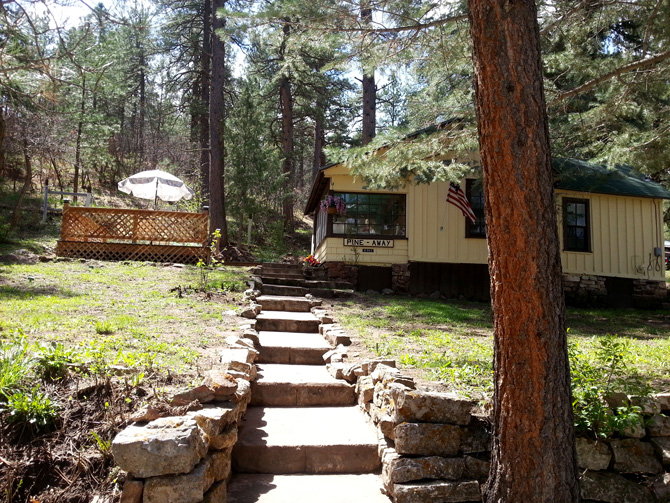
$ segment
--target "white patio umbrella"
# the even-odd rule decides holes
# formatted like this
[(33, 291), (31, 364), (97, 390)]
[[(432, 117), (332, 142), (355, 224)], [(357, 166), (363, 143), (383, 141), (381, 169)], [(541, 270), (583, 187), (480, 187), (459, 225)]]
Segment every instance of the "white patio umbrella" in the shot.
[(195, 195), (194, 191), (190, 188), (179, 178), (169, 173), (159, 170), (150, 170), (137, 173), (123, 180), (118, 183), (118, 189), (121, 191), (143, 199), (153, 199), (156, 207), (158, 198), (164, 201), (172, 202), (181, 200), (182, 199), (189, 200)]

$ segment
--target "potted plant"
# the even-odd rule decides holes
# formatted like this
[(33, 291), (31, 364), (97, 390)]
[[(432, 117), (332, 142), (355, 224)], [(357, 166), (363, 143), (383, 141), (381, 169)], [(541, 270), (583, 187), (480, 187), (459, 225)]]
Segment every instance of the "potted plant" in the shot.
[(313, 275), (314, 269), (320, 267), (320, 262), (311, 254), (304, 258), (303, 259), (303, 275), (308, 278), (311, 278)]
[(320, 206), (321, 210), (329, 214), (335, 214), (344, 215), (346, 212), (346, 204), (344, 200), (338, 196), (328, 195), (321, 201)]

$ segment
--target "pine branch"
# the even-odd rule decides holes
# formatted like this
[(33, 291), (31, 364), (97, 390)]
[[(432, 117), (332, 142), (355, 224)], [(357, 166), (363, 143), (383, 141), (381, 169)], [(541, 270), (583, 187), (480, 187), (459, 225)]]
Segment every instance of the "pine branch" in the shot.
[(600, 84), (615, 77), (643, 68), (654, 65), (670, 58), (670, 51), (666, 51), (653, 57), (637, 61), (620, 67), (614, 70), (589, 81), (569, 91), (560, 93), (552, 100), (552, 104), (572, 97), (590, 90)]

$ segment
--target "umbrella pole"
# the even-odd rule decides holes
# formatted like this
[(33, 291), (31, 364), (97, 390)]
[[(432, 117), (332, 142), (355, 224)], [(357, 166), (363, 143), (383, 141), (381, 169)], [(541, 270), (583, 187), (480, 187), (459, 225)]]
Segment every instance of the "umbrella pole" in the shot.
[(156, 177), (155, 198), (154, 205), (154, 209), (156, 212), (157, 208), (158, 190), (158, 177)]

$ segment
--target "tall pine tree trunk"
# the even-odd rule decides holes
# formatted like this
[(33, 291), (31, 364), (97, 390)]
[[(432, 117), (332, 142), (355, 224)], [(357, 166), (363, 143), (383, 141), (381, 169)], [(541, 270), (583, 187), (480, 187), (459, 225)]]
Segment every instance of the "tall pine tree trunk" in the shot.
[[(80, 115), (77, 127), (77, 132), (75, 146), (75, 164), (74, 169), (73, 192), (77, 194), (79, 187), (79, 181), (81, 170), (81, 144), (83, 129), (83, 124), (85, 113), (86, 83), (86, 75), (82, 72), (82, 84), (80, 108)], [(73, 201), (77, 203), (77, 195), (73, 196)]]
[(492, 465), (485, 492), (485, 502), (565, 503), (579, 501), (574, 450), (574, 440), (561, 267), (545, 102), (543, 89), (536, 7), (533, 0), (469, 0), (469, 13), (475, 76), (475, 96), (483, 171), (495, 337), (494, 346), (494, 395)]
[(212, 5), (209, 0), (205, 0), (203, 12), (203, 25), (201, 59), (200, 79), (200, 105), (198, 108), (199, 125), (200, 133), (199, 137), (200, 145), (200, 167), (202, 194), (203, 200), (209, 202), (209, 176), (210, 168), (209, 117), (210, 95), (211, 58), (212, 38), (211, 32), (212, 18)]
[[(375, 81), (374, 70), (364, 68), (363, 72), (362, 87), (363, 100), (362, 117), (362, 144), (366, 145), (372, 141), (376, 134), (376, 96), (377, 90)], [(367, 0), (361, 3), (361, 18), (362, 24), (369, 26), (372, 21), (372, 10), (369, 6), (369, 2)]]
[(4, 117), (4, 108), (0, 106), (0, 176), (5, 176), (6, 163), (5, 158), (5, 153), (4, 142), (6, 134), (6, 125)]
[(24, 157), (26, 172), (25, 179), (11, 217), (9, 224), (10, 229), (14, 229), (18, 223), (21, 215), (22, 210), (21, 207), (26, 195), (32, 187), (32, 160), (28, 148), (28, 140), (24, 137), (22, 141), (22, 148)]
[(224, 147), (223, 140), (224, 120), (225, 46), (223, 40), (217, 35), (216, 30), (225, 28), (225, 20), (217, 16), (217, 10), (225, 8), (225, 0), (212, 0), (212, 11), (213, 15), (212, 30), (212, 69), (209, 118), (210, 144), (210, 188), (209, 192), (210, 202), (210, 230), (220, 229), (221, 235), (220, 245), (225, 246), (228, 242), (225, 202), (224, 177)]
[[(280, 80), (280, 104), (282, 119), (282, 149), (283, 153), (282, 172), (285, 178), (284, 196), (282, 204), (283, 224), (285, 232), (294, 232), (293, 198), (294, 178), (295, 178), (294, 167), (294, 149), (293, 98), (291, 90), (291, 83), (288, 75), (284, 74)], [(287, 40), (290, 35), (290, 26), (287, 21), (283, 27), (283, 39), (280, 51), (280, 59), (284, 59)]]
[(321, 104), (318, 104), (318, 109), (315, 120), (314, 143), (314, 147), (312, 169), (312, 181), (314, 181), (321, 166), (325, 166), (326, 160), (325, 155), (323, 150), (325, 142), (325, 132), (323, 126), (324, 119), (322, 114), (319, 111), (324, 109), (321, 108)]

